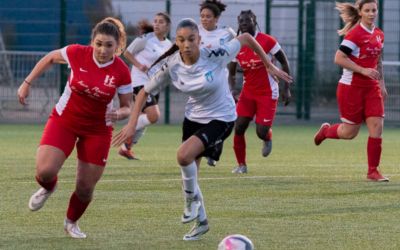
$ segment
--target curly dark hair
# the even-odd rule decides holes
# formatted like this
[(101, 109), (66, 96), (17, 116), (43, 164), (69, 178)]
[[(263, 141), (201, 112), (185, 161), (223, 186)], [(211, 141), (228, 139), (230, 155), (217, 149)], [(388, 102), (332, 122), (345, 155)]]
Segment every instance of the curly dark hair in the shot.
[(200, 12), (204, 9), (210, 9), (213, 13), (215, 17), (219, 17), (223, 11), (225, 11), (226, 8), (228, 6), (224, 4), (220, 1), (218, 0), (204, 0), (200, 5)]

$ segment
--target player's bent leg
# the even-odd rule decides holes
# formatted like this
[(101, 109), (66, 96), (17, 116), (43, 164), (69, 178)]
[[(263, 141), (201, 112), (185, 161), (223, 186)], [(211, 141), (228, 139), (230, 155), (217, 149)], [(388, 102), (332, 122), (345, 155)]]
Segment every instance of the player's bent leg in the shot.
[(256, 124), (256, 132), (258, 137), (262, 140), (263, 140), (263, 146), (261, 152), (262, 156), (265, 157), (266, 157), (271, 153), (272, 149), (272, 128), (269, 126), (258, 124)]
[(42, 208), (47, 200), (52, 194), (56, 190), (57, 180), (58, 180), (57, 175), (64, 162), (66, 158), (64, 152), (60, 149), (52, 146), (46, 145), (41, 145), (38, 150), (37, 155), (36, 180), (42, 187), (34, 193), (29, 199), (28, 206), (31, 211), (36, 211)]

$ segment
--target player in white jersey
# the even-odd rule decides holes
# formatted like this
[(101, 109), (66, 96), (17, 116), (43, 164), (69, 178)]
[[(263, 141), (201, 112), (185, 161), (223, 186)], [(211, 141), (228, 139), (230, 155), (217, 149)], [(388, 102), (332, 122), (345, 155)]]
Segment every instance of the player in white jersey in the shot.
[[(149, 26), (152, 30), (133, 40), (124, 53), (125, 58), (132, 64), (131, 74), (134, 97), (134, 99), (136, 95), (149, 79), (149, 74), (148, 70), (155, 60), (171, 47), (172, 44), (170, 40), (166, 37), (169, 31), (171, 22), (169, 16), (165, 13), (160, 12), (155, 15), (152, 25)], [(130, 160), (137, 159), (131, 149), (132, 145), (137, 143), (140, 138), (144, 133), (146, 127), (157, 122), (160, 116), (160, 112), (158, 104), (159, 95), (151, 95), (148, 98), (142, 110), (142, 114), (140, 115), (136, 130), (137, 130), (134, 137), (127, 140), (121, 147), (119, 151), (120, 155)], [(142, 29), (149, 31), (147, 23), (142, 23)]]
[[(201, 23), (198, 27), (201, 38), (200, 47), (213, 48), (217, 48), (229, 41), (233, 39), (236, 35), (233, 29), (226, 27), (218, 28), (218, 21), (220, 17), (222, 12), (226, 10), (226, 5), (221, 2), (217, 0), (204, 0), (200, 5), (200, 21)], [(216, 166), (216, 160), (209, 157), (207, 159), (207, 164), (210, 166)], [(228, 78), (228, 72), (226, 69), (226, 74)], [(217, 151), (223, 149), (216, 148)], [(223, 145), (221, 144), (216, 147)]]
[(155, 63), (165, 59), (159, 71), (152, 76), (149, 83), (139, 92), (128, 124), (118, 133), (113, 137), (113, 145), (119, 145), (134, 134), (140, 111), (148, 95), (158, 93), (164, 85), (171, 83), (179, 90), (189, 95), (189, 99), (186, 105), (183, 129), (182, 143), (177, 152), (177, 160), (181, 170), (185, 203), (184, 211), (181, 221), (185, 223), (196, 221), (192, 229), (184, 236), (183, 240), (196, 240), (203, 234), (207, 232), (209, 228), (202, 194), (197, 181), (198, 169), (202, 156), (211, 156), (219, 158), (222, 151), (209, 150), (217, 144), (221, 144), (231, 133), (236, 117), (235, 104), (228, 85), (228, 80), (225, 74), (226, 65), (236, 56), (242, 46), (246, 45), (259, 55), (267, 69), (272, 75), (291, 82), (291, 77), (273, 65), (258, 43), (248, 34), (241, 35), (220, 47), (215, 49), (200, 48), (200, 38), (197, 24), (191, 19), (183, 19), (177, 26), (175, 45), (156, 61)]

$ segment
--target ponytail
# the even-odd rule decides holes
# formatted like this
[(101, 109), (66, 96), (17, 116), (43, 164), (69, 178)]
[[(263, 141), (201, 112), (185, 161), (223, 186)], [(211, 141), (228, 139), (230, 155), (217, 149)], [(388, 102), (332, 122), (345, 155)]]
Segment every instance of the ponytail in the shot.
[(151, 68), (158, 63), (164, 59), (175, 53), (175, 52), (179, 50), (179, 48), (176, 44), (175, 42), (166, 52), (162, 55), (151, 65), (149, 69)]

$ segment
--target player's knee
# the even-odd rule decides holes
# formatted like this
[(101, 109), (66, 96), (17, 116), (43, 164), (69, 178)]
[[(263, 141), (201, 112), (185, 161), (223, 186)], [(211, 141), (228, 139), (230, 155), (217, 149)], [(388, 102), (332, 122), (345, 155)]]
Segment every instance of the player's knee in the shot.
[(342, 135), (343, 139), (354, 139), (358, 134), (359, 130), (357, 129), (352, 129), (350, 130), (344, 131), (344, 133)]
[(47, 183), (45, 182), (50, 182), (54, 179), (57, 174), (58, 173), (54, 170), (50, 168), (37, 167), (36, 175), (39, 179), (41, 181)]
[(160, 116), (160, 112), (158, 111), (154, 111), (156, 112), (152, 112), (148, 114), (147, 113), (147, 117), (150, 123), (153, 124), (157, 122)]
[(247, 128), (247, 126), (242, 124), (237, 123), (236, 125), (235, 123), (235, 134), (238, 135), (243, 135), (245, 132)]
[(256, 133), (259, 139), (263, 140), (267, 140), (265, 139), (268, 138), (268, 134), (270, 127), (268, 126), (257, 126), (256, 131)]
[(178, 149), (177, 156), (177, 161), (180, 166), (186, 166), (193, 162), (193, 159), (190, 159), (190, 158), (186, 150), (184, 150), (180, 149), (179, 151)]

